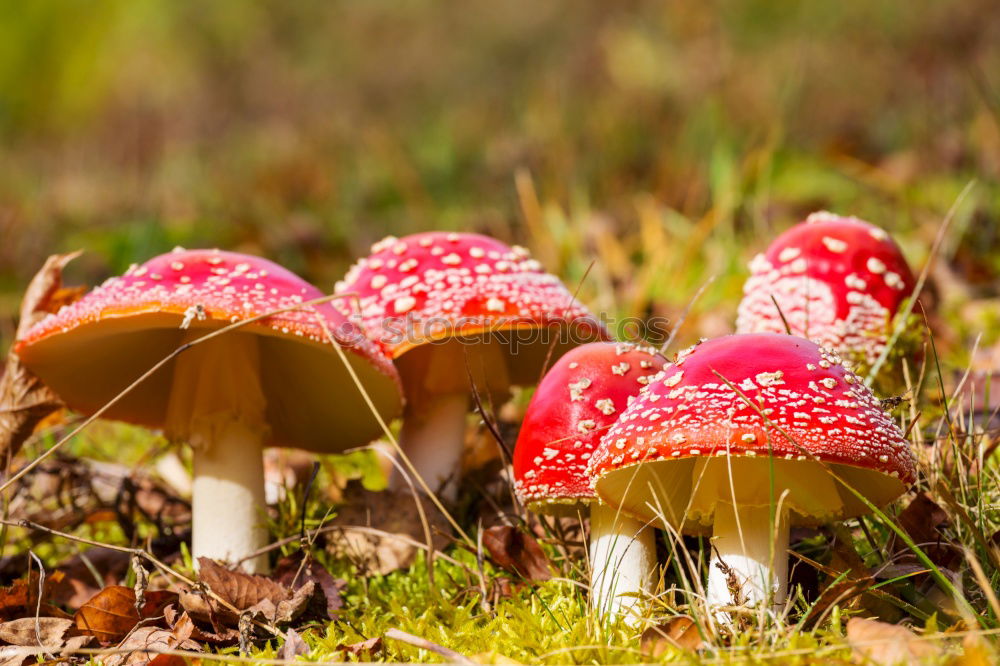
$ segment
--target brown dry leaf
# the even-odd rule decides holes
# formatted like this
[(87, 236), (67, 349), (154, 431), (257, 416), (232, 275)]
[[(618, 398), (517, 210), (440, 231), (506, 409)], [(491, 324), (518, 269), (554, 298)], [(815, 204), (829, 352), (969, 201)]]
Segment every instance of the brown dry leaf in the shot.
[(280, 659), (288, 661), (294, 661), (297, 656), (308, 654), (310, 652), (310, 648), (294, 629), (288, 629), (285, 631), (286, 639), (280, 653)]
[(6, 622), (0, 623), (0, 640), (13, 645), (35, 647), (39, 645), (50, 646), (62, 646), (66, 637), (76, 633), (70, 631), (76, 626), (73, 621), (65, 618), (43, 617), (37, 618), (27, 617)]
[(846, 633), (848, 644), (852, 647), (854, 660), (860, 663), (871, 663), (888, 666), (931, 658), (941, 654), (941, 648), (934, 643), (920, 639), (915, 633), (904, 627), (874, 620), (861, 618), (852, 618), (847, 622)]
[(199, 580), (204, 583), (215, 593), (241, 611), (249, 609), (266, 599), (277, 603), (288, 598), (289, 590), (281, 584), (264, 576), (249, 574), (239, 571), (232, 571), (207, 558), (201, 557), (199, 561)]
[[(292, 591), (278, 582), (267, 577), (229, 570), (207, 558), (199, 558), (199, 579), (222, 599), (241, 611), (249, 611), (256, 617), (261, 617), (269, 622), (278, 624), (291, 622), (302, 613), (315, 592), (316, 584), (309, 580), (296, 590)], [(206, 596), (193, 592), (181, 593), (180, 603), (194, 619), (234, 626), (238, 620), (237, 616)]]
[(336, 651), (344, 652), (360, 660), (364, 659), (370, 661), (376, 659), (381, 653), (383, 649), (383, 642), (381, 637), (374, 637), (366, 640), (351, 644), (341, 644), (336, 647)]
[[(7, 356), (5, 370), (0, 380), (0, 459), (4, 464), (16, 454), (41, 420), (60, 408), (62, 404), (58, 397), (24, 367), (12, 349)], [(68, 292), (60, 291), (63, 269), (78, 253), (50, 256), (29, 284), (22, 301), (17, 335), (18, 339), (34, 324), (59, 304), (67, 302)]]
[(529, 581), (545, 581), (551, 578), (548, 560), (537, 541), (525, 532), (512, 526), (501, 525), (488, 528), (484, 531), (482, 541), (492, 560), (500, 567)]
[[(32, 570), (29, 579), (19, 579), (10, 586), (5, 588), (0, 588), (0, 620), (7, 619), (15, 619), (27, 616), (33, 617), (38, 609), (38, 599), (39, 579), (37, 571)], [(46, 603), (62, 586), (64, 582), (64, 576), (62, 572), (55, 571), (48, 574), (45, 579), (42, 591), (41, 613), (46, 616), (66, 617), (65, 613)]]
[(120, 586), (108, 586), (82, 606), (75, 615), (76, 626), (83, 634), (95, 636), (102, 644), (107, 645), (120, 640), (134, 628), (141, 618), (135, 607), (135, 593), (131, 588)]
[[(957, 549), (951, 547), (945, 539), (943, 530), (950, 524), (948, 513), (926, 493), (922, 492), (916, 496), (898, 517), (899, 524), (921, 548), (935, 564), (941, 567), (949, 567), (959, 557)], [(909, 552), (909, 548), (900, 542), (896, 550)]]
[(336, 619), (339, 610), (344, 607), (343, 592), (347, 584), (345, 580), (334, 577), (323, 565), (311, 558), (302, 567), (302, 556), (298, 554), (279, 561), (272, 576), (277, 581), (296, 590), (309, 581), (314, 582), (321, 592), (323, 597), (322, 601), (327, 619)]
[(234, 628), (223, 628), (219, 631), (208, 631), (195, 624), (187, 612), (179, 612), (175, 606), (168, 606), (165, 610), (165, 617), (168, 627), (175, 628), (179, 625), (192, 627), (190, 638), (194, 640), (219, 645), (226, 645), (231, 644), (239, 639), (239, 631)]
[[(420, 548), (412, 542), (426, 543), (426, 536), (412, 494), (408, 490), (371, 492), (351, 483), (345, 491), (346, 504), (339, 509), (338, 514), (331, 524), (345, 527), (342, 533), (334, 531), (326, 546), (334, 557), (347, 558), (365, 574), (384, 575), (411, 565)], [(451, 529), (446, 520), (428, 500), (422, 499), (422, 505), (431, 529), (433, 547), (440, 550), (449, 543), (445, 536)], [(352, 527), (374, 528), (387, 534), (381, 534), (352, 529)]]
[(654, 658), (658, 658), (670, 649), (699, 650), (704, 644), (697, 625), (692, 619), (686, 616), (677, 616), (657, 626), (646, 629), (641, 636), (641, 647), (643, 652)]
[(117, 647), (127, 651), (103, 657), (104, 666), (149, 666), (154, 663), (160, 666), (171, 666), (185, 664), (184, 659), (178, 656), (157, 654), (157, 652), (168, 650), (178, 650), (201, 651), (201, 646), (190, 638), (190, 629), (170, 630), (153, 627), (140, 627), (133, 632)]

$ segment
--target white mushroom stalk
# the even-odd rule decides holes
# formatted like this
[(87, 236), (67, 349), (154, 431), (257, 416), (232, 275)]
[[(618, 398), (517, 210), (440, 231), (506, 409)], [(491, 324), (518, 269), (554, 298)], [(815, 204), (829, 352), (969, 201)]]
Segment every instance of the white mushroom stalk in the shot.
[(656, 551), (653, 530), (642, 523), (623, 514), (618, 510), (603, 503), (592, 502), (590, 513), (590, 528), (591, 606), (598, 615), (612, 621), (623, 617), (628, 624), (636, 624), (642, 619), (641, 612), (644, 597), (651, 593), (656, 571)]
[[(429, 396), (422, 401), (419, 409), (406, 411), (399, 437), (399, 445), (406, 454), (417, 473), (433, 491), (445, 488), (445, 496), (449, 499), (453, 498), (455, 483), (448, 483), (460, 468), (465, 442), (466, 419), (468, 411), (469, 397), (464, 393), (448, 393)], [(402, 489), (405, 485), (403, 474), (409, 474), (408, 470), (401, 472), (397, 468), (388, 480), (391, 489)]]
[[(233, 562), (246, 558), (267, 544), (268, 534), (265, 525), (263, 443), (268, 433), (265, 417), (266, 403), (260, 381), (258, 336), (239, 333), (231, 333), (194, 346), (180, 355), (176, 362), (166, 425), (170, 437), (186, 440), (193, 447), (193, 531), (192, 556), (195, 562), (201, 557)], [(244, 562), (244, 567), (255, 573), (265, 573), (268, 567), (266, 556), (260, 555)], [(203, 331), (194, 331), (187, 336), (190, 341), (204, 335)]]
[[(785, 510), (773, 516), (771, 506), (736, 506), (727, 502), (718, 502), (716, 506), (711, 543), (712, 554), (710, 559), (706, 601), (710, 608), (739, 606), (762, 607), (779, 614), (786, 602), (788, 571), (787, 567), (790, 524)], [(720, 613), (720, 619), (729, 620), (729, 613)]]

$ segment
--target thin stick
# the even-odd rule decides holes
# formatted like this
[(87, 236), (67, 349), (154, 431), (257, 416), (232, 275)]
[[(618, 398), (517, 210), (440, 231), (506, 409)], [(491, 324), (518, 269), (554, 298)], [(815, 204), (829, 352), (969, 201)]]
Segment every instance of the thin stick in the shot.
[(679, 331), (696, 303), (707, 289), (715, 280), (717, 276), (713, 274), (701, 285), (689, 301), (682, 312), (677, 323), (672, 329), (670, 334), (660, 349), (660, 354), (664, 354), (674, 341)]
[[(24, 519), (14, 521), (0, 518), (0, 524), (8, 526), (39, 531), (61, 538), (99, 548), (103, 548), (142, 557), (162, 572), (176, 578), (192, 588), (197, 586), (196, 582), (173, 569), (149, 552), (143, 549), (108, 544), (63, 532)], [(225, 608), (238, 616), (243, 612), (230, 603), (206, 586), (205, 593)], [(277, 637), (286, 638), (285, 634), (275, 626), (255, 620), (250, 620), (253, 624), (271, 633)]]
[(905, 329), (907, 321), (911, 315), (925, 283), (934, 260), (938, 253), (943, 242), (947, 231), (958, 209), (976, 183), (975, 179), (968, 182), (947, 212), (942, 222), (906, 307), (903, 312), (898, 314), (893, 333), (866, 377), (865, 384), (870, 387), (882, 366)]
[(476, 663), (460, 653), (422, 638), (394, 628), (390, 628), (385, 632), (384, 637), (399, 641), (413, 646), (418, 648), (427, 650), (435, 653), (454, 663), (467, 665), (471, 665)]
[(158, 362), (51, 447), (5, 482), (0, 488), (0, 493), (6, 491), (10, 486), (29, 472), (105, 413), (138, 386), (179, 355), (190, 348), (231, 331), (272, 316), (328, 302), (335, 299), (354, 296), (351, 292), (324, 296), (291, 306), (274, 310), (230, 324), (180, 346)]
[[(320, 317), (316, 318), (325, 334), (334, 346), (341, 360), (370, 410), (375, 417), (383, 432), (394, 448), (400, 460), (402, 460), (412, 476), (418, 483), (427, 496), (469, 546), (475, 546), (473, 541), (450, 514), (417, 471), (413, 464), (402, 448), (375, 406), (370, 396), (347, 357), (345, 352), (330, 331), (325, 321)], [(429, 525), (421, 503), (417, 497), (414, 488), (414, 496), (417, 510), (423, 524), (425, 532), (429, 536)]]

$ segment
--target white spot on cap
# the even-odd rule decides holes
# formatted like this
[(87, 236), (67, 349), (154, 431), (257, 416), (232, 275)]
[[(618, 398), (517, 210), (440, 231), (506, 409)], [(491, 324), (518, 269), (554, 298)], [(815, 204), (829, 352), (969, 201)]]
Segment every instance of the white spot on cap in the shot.
[(880, 274), (886, 271), (886, 265), (882, 261), (875, 257), (869, 257), (866, 264), (867, 269), (873, 273)]
[(772, 372), (764, 372), (758, 373), (755, 377), (757, 383), (761, 386), (767, 386), (784, 384), (783, 377), (784, 373), (780, 370)]
[(397, 299), (394, 303), (394, 309), (397, 314), (403, 314), (413, 309), (416, 304), (416, 299), (409, 296), (404, 296)]
[(829, 251), (836, 253), (842, 253), (846, 250), (848, 245), (845, 241), (831, 237), (824, 236), (821, 241)]
[(792, 260), (799, 256), (801, 252), (800, 248), (796, 247), (786, 247), (780, 252), (778, 257), (779, 261), (783, 262), (787, 262)]

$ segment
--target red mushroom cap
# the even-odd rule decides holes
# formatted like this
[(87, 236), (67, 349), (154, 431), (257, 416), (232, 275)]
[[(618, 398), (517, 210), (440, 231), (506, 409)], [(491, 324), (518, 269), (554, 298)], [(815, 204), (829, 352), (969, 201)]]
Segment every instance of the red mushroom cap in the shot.
[[(572, 346), (609, 337), (603, 327), (555, 276), (544, 272), (523, 247), (511, 247), (486, 236), (467, 233), (427, 232), (400, 238), (388, 237), (373, 245), (371, 255), (358, 261), (337, 286), (337, 292), (357, 294), (357, 299), (345, 299), (335, 304), (346, 314), (358, 314), (369, 336), (385, 345), (394, 359), (428, 343), (457, 338), (472, 339), (491, 333), (491, 338), (508, 347), (511, 379), (515, 384), (534, 383), (550, 349), (553, 335), (560, 339), (551, 358), (556, 358)], [(548, 330), (548, 335), (514, 335), (511, 331)], [(360, 314), (351, 311), (352, 303), (360, 307)]]
[[(216, 250), (183, 250), (179, 248), (111, 278), (74, 303), (34, 325), (17, 343), (16, 351), (26, 365), (72, 407), (85, 413), (96, 411), (139, 376), (179, 346), (187, 329), (210, 329), (324, 296), (319, 290), (286, 269), (262, 258)], [(381, 431), (348, 376), (317, 318), (321, 316), (357, 371), (379, 408), (392, 417), (401, 404), (399, 377), (385, 353), (328, 302), (267, 317), (238, 330), (260, 336), (262, 371), (273, 443), (325, 451), (332, 446), (351, 446), (372, 440)], [(108, 417), (155, 427), (163, 425), (172, 372), (165, 368), (131, 392), (106, 413)]]
[[(643, 493), (649, 483), (663, 491), (656, 497), (661, 506), (671, 504), (684, 514), (684, 501), (692, 495), (690, 462), (719, 456), (724, 465), (755, 458), (738, 469), (740, 474), (750, 474), (756, 462), (766, 479), (771, 462), (779, 475), (804, 475), (816, 459), (833, 466), (836, 472), (875, 503), (886, 503), (900, 494), (916, 477), (913, 454), (901, 431), (858, 377), (844, 367), (837, 355), (799, 337), (777, 334), (742, 334), (710, 340), (680, 354), (629, 407), (606, 434), (592, 457), (588, 471), (602, 500), (650, 521), (654, 513)], [(798, 498), (793, 491), (789, 501), (797, 513), (793, 521), (803, 525), (833, 516), (825, 510), (812, 511), (827, 498)], [(848, 491), (838, 486), (836, 517), (865, 514), (869, 509)]]
[(811, 339), (852, 359), (874, 362), (886, 344), (892, 319), (905, 299), (913, 293), (914, 278), (899, 248), (884, 230), (860, 219), (818, 211), (782, 234), (751, 263), (751, 276), (744, 285), (744, 297), (738, 309), (737, 333), (772, 332), (783, 333), (787, 330), (771, 297), (777, 301), (792, 333)]
[(662, 369), (667, 360), (652, 349), (621, 343), (597, 342), (574, 348), (556, 362), (539, 384), (527, 409), (513, 456), (514, 486), (519, 496), (534, 512), (556, 512), (596, 499), (586, 473), (587, 463), (602, 436), (654, 375)]
[[(523, 247), (509, 246), (489, 237), (468, 233), (426, 232), (401, 238), (387, 237), (373, 246), (371, 254), (356, 263), (338, 286), (337, 291), (357, 293), (360, 304), (362, 321), (372, 335), (386, 344), (395, 358), (418, 345), (454, 336), (515, 328), (536, 328), (573, 322), (588, 337), (605, 337), (603, 329), (584, 306), (574, 299), (558, 278), (545, 272)], [(406, 336), (399, 336), (391, 321), (413, 323)]]

